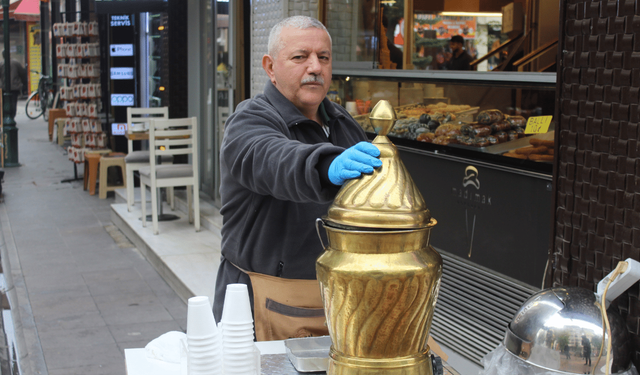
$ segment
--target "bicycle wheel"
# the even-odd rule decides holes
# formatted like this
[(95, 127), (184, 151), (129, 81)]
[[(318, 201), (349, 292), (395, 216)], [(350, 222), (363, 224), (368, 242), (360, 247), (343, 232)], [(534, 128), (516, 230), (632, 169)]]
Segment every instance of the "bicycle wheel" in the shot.
[(38, 96), (38, 90), (31, 93), (26, 102), (25, 111), (28, 118), (32, 119), (36, 119), (43, 114), (41, 103)]

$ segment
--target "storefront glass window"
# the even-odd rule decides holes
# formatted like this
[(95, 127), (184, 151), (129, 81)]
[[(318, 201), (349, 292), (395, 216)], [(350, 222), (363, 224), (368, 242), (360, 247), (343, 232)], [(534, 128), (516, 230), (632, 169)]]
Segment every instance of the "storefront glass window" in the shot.
[[(350, 67), (349, 63), (355, 63), (350, 66), (360, 66), (364, 68), (371, 68), (373, 63), (377, 60), (378, 44), (378, 32), (379, 22), (376, 22), (379, 14), (375, 0), (350, 1), (340, 0), (326, 0), (326, 26), (332, 37), (333, 46), (333, 60), (339, 67), (341, 63), (348, 63), (345, 65)], [(359, 65), (357, 63), (365, 63)]]
[(395, 0), (324, 0), (324, 21), (333, 39), (333, 51), (334, 69), (434, 70), (509, 71), (556, 72), (555, 61), (557, 45), (557, 14), (552, 7), (542, 7), (514, 2), (491, 2), (487, 0), (472, 2), (429, 1)]

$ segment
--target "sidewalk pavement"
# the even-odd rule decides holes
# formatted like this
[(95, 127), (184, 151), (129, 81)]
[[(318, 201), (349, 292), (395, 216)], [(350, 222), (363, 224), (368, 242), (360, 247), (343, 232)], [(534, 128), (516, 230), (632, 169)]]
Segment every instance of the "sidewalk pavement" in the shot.
[[(24, 338), (24, 346), (18, 345), (22, 374), (68, 375), (81, 374), (126, 374), (123, 349), (144, 347), (151, 340), (168, 331), (186, 329), (186, 304), (111, 221), (112, 195), (103, 200), (84, 191), (82, 180), (62, 184), (63, 179), (74, 178), (73, 166), (62, 147), (48, 141), (47, 123), (42, 119), (30, 120), (24, 114), (24, 102), (20, 102), (16, 119), (18, 130), (20, 167), (6, 168), (3, 185), (4, 203), (0, 203), (0, 217), (3, 265), (8, 260), (18, 300), (18, 304), (19, 320), (16, 324), (16, 335)], [(82, 163), (77, 174), (82, 177)]]

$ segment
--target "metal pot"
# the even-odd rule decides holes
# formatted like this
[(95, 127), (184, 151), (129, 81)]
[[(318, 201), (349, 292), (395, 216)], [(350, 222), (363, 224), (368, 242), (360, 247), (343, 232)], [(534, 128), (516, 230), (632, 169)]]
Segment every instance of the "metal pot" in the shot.
[[(583, 364), (587, 361), (583, 356), (589, 353), (594, 367), (601, 346), (604, 346), (603, 354), (595, 374), (605, 374), (601, 370), (606, 360), (606, 347), (609, 337), (603, 335), (603, 319), (594, 293), (582, 288), (568, 288), (558, 287), (543, 290), (535, 294), (526, 301), (517, 312), (507, 328), (504, 344), (509, 352), (529, 364), (545, 369), (572, 374), (581, 374), (592, 369)], [(625, 323), (619, 315), (612, 311), (607, 311), (612, 334), (612, 374), (620, 373), (628, 370), (631, 365), (629, 338)], [(580, 358), (576, 362), (576, 354)]]
[(383, 165), (372, 174), (346, 183), (336, 197), (326, 216), (321, 220), (329, 242), (316, 264), (317, 276), (320, 283), (327, 323), (332, 342), (327, 374), (370, 375), (383, 373), (389, 375), (432, 375), (432, 367), (427, 340), (437, 298), (442, 272), (442, 258), (429, 244), (431, 230), (436, 224), (436, 220), (432, 218), (421, 195), (400, 159), (396, 148), (386, 136), (395, 121), (395, 113), (388, 102), (380, 101), (372, 111), (370, 121), (379, 134), (373, 142), (380, 150)]

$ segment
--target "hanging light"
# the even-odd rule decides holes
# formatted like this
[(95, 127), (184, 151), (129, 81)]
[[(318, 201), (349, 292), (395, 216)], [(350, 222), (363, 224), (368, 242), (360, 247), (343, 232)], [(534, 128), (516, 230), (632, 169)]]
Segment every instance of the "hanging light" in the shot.
[(470, 17), (502, 17), (502, 13), (477, 12), (463, 12), (453, 11), (449, 11), (447, 12), (441, 12), (440, 15), (443, 16), (449, 16)]

